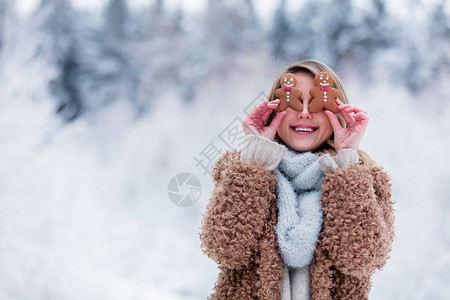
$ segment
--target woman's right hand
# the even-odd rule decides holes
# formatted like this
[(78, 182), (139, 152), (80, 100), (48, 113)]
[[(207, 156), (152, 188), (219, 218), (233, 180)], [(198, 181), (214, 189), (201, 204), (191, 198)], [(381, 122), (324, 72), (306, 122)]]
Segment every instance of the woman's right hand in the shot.
[(246, 135), (252, 134), (256, 135), (263, 136), (271, 140), (273, 140), (275, 136), (277, 128), (285, 115), (286, 111), (281, 112), (277, 113), (269, 126), (265, 127), (264, 125), (273, 111), (278, 107), (281, 100), (277, 99), (273, 101), (267, 100), (255, 107), (249, 114), (242, 124), (244, 131)]

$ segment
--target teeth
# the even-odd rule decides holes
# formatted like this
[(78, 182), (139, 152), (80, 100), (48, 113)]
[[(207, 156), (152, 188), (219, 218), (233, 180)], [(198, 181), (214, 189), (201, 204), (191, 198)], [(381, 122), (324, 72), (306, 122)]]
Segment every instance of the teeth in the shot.
[(294, 128), (295, 131), (309, 132), (313, 132), (315, 130), (311, 128)]

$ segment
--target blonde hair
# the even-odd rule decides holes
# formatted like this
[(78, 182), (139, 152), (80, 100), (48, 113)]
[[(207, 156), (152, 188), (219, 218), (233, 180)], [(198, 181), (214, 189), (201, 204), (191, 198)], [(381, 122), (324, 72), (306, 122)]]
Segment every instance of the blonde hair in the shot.
[[(321, 72), (327, 72), (331, 74), (334, 80), (333, 87), (339, 90), (340, 94), (339, 99), (345, 104), (349, 103), (346, 93), (340, 80), (336, 73), (326, 65), (318, 61), (312, 60), (303, 60), (287, 67), (276, 79), (268, 96), (268, 100), (272, 101), (277, 98), (275, 94), (277, 89), (281, 88), (280, 78), (287, 73), (307, 72), (314, 76)], [(334, 132), (331, 137), (322, 145), (318, 148), (312, 151), (322, 155), (327, 153), (333, 156), (337, 154), (337, 151), (334, 142)], [(359, 149), (358, 150), (360, 161), (372, 168), (377, 164), (373, 161), (367, 153)], [(347, 126), (341, 112), (337, 116), (339, 121), (343, 127)], [(276, 111), (273, 111), (266, 123), (265, 126), (269, 126), (276, 114)], [(277, 132), (273, 140), (279, 143), (284, 143), (279, 136)]]

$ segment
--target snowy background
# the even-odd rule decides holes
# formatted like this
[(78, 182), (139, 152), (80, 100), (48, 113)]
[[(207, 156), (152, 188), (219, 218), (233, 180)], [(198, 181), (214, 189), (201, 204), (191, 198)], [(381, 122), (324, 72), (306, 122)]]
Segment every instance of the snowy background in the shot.
[[(165, 0), (141, 1), (0, 0), (0, 299), (109, 299), (206, 299), (218, 277), (217, 265), (201, 252), (198, 234), (201, 218), (213, 187), (211, 178), (196, 161), (211, 145), (225, 151), (228, 134), (245, 116), (246, 107), (259, 101), (283, 67), (301, 59), (314, 58), (327, 63), (340, 75), (352, 103), (368, 111), (371, 122), (361, 147), (383, 166), (392, 177), (396, 216), (396, 237), (390, 259), (384, 269), (374, 275), (371, 299), (450, 299), (450, 160), (447, 151), (450, 146), (450, 105), (448, 93), (450, 76), (450, 3), (445, 0), (369, 0), (239, 1), (235, 0), (187, 1)], [(182, 171), (192, 173), (202, 182), (202, 195), (196, 204), (180, 208), (170, 201), (167, 191), (169, 180)]]

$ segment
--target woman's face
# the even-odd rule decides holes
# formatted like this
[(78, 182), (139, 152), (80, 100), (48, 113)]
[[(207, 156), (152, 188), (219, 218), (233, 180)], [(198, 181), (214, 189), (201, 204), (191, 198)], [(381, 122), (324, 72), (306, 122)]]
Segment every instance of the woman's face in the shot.
[(327, 140), (332, 136), (333, 129), (328, 117), (323, 110), (316, 113), (310, 113), (308, 110), (308, 105), (311, 100), (309, 92), (310, 89), (315, 87), (314, 82), (314, 78), (312, 74), (305, 72), (294, 73), (297, 79), (297, 83), (295, 87), (301, 90), (301, 100), (303, 104), (303, 111), (298, 112), (289, 107), (286, 110), (286, 114), (277, 128), (277, 132), (280, 138), (289, 146), (293, 149), (300, 152), (310, 151), (315, 149), (322, 145)]

